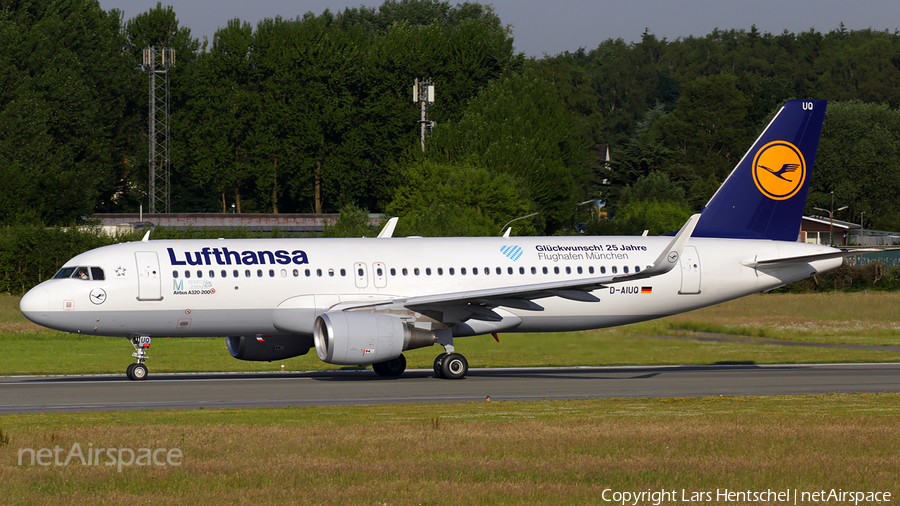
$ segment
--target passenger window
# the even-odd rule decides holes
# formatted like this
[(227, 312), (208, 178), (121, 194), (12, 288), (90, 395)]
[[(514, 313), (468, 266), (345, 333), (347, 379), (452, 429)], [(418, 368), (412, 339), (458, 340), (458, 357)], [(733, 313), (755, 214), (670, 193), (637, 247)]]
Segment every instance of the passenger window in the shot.
[(234, 278), (238, 278), (239, 276), (239, 271), (235, 269), (234, 271), (233, 269), (233, 276)]
[(626, 274), (630, 273), (629, 272), (629, 270), (628, 266), (624, 266), (623, 268), (623, 272)]
[(391, 268), (390, 271), (390, 275), (392, 276), (396, 276), (396, 272), (395, 268)]
[(565, 269), (566, 270), (566, 274), (571, 274), (571, 267), (567, 266)]
[[(382, 277), (383, 275), (383, 269), (380, 267), (379, 266), (376, 270), (377, 275), (378, 277)], [(343, 272), (344, 271), (342, 268), (342, 276), (344, 275)]]
[(258, 269), (257, 272), (257, 277), (263, 277), (263, 271), (260, 269)]
[(537, 273), (536, 269), (533, 265), (531, 268), (531, 274), (533, 274), (533, 275)]
[(472, 271), (473, 275), (477, 275), (478, 273), (479, 272), (477, 267), (475, 268), (473, 268)]
[(407, 276), (408, 275), (408, 271), (407, 268), (402, 268), (401, 272), (403, 276)]
[[(341, 270), (340, 268), (340, 275), (343, 277), (347, 276), (346, 275), (346, 269), (342, 268)], [(381, 274), (381, 269), (379, 269), (379, 277)]]
[(601, 274), (605, 274), (606, 273), (606, 269), (605, 266), (601, 266), (600, 268), (600, 272)]
[(316, 271), (316, 275), (319, 277), (323, 276), (322, 275), (322, 271), (321, 269), (317, 269)]
[(466, 268), (464, 267), (463, 266), (460, 270), (460, 274), (462, 275), (466, 275)]
[(548, 274), (548, 269), (547, 267), (543, 267), (542, 270), (543, 274)]
[(331, 268), (329, 270), (328, 268), (328, 273), (329, 277), (334, 277), (334, 270), (335, 269)]
[(419, 268), (414, 268), (414, 273), (417, 277), (420, 273), (420, 272)]
[(298, 277), (299, 275), (299, 270), (297, 269), (293, 269), (293, 273), (292, 271), (294, 277)]
[(431, 273), (431, 268), (426, 268), (425, 273), (426, 271), (426, 275), (430, 276), (432, 272)]
[(222, 271), (221, 269), (221, 274), (220, 272), (222, 278), (226, 278), (227, 276), (227, 271), (223, 269)]
[(484, 270), (484, 274), (486, 275), (490, 274), (490, 269), (487, 267), (485, 267)]
[(448, 271), (451, 276), (455, 274), (455, 269), (451, 267), (451, 268), (448, 269)]
[(197, 278), (202, 278), (203, 274), (201, 270), (198, 270), (197, 273)]
[(640, 268), (639, 266), (635, 266), (635, 272), (638, 273), (640, 272)]
[(439, 275), (443, 275), (443, 270), (440, 266), (438, 269), (437, 267), (437, 274)]
[(614, 265), (611, 269), (612, 274), (616, 274), (617, 272), (617, 267), (615, 266)]
[(593, 266), (589, 266), (588, 270), (590, 274), (593, 274), (594, 272), (594, 268)]
[(215, 276), (215, 274), (213, 270), (210, 270), (209, 272), (209, 276), (210, 278), (214, 278)]
[(186, 270), (184, 274), (185, 279), (186, 278), (190, 278), (190, 271), (188, 271)]
[(310, 277), (311, 275), (311, 273), (309, 269), (305, 269), (305, 275), (306, 277)]
[(582, 274), (583, 272), (583, 270), (581, 266), (578, 266), (577, 268), (577, 272), (578, 274)]
[(519, 270), (520, 275), (524, 275), (525, 274), (525, 270), (524, 267), (520, 267)]
[(275, 276), (275, 272), (274, 269), (270, 269), (269, 272), (269, 277), (273, 277)]
[(251, 271), (248, 269), (246, 269), (245, 272), (245, 277), (249, 278), (250, 276), (251, 278)]
[(175, 270), (173, 272), (173, 278), (178, 278), (178, 272), (179, 271)]
[(104, 272), (100, 267), (90, 267), (92, 278), (94, 280), (103, 280), (105, 279)]
[(286, 278), (287, 276), (287, 271), (285, 269), (281, 269), (280, 273), (282, 278)]
[(554, 267), (554, 272), (555, 274), (559, 274), (560, 272), (559, 267), (557, 266)]

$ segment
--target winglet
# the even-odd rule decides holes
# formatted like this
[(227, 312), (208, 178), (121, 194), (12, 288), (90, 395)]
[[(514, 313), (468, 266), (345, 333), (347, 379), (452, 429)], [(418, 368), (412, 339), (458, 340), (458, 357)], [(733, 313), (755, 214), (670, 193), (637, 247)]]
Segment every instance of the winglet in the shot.
[(666, 273), (674, 268), (678, 261), (688, 240), (691, 236), (701, 216), (699, 213), (691, 216), (651, 266), (644, 270), (635, 274), (620, 276), (613, 279), (615, 281), (626, 278), (630, 279), (643, 278), (654, 276)]
[(394, 217), (389, 219), (376, 238), (391, 238), (399, 218), (398, 217)]
[(143, 242), (149, 242), (149, 237), (151, 233), (152, 230), (148, 230), (141, 240)]

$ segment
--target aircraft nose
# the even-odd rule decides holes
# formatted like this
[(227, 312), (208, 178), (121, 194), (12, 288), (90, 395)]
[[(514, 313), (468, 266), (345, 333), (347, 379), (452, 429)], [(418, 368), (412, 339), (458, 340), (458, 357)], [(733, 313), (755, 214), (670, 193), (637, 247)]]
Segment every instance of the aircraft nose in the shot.
[(20, 310), (26, 318), (37, 324), (42, 324), (46, 323), (48, 317), (49, 303), (49, 294), (44, 287), (38, 286), (28, 291), (22, 298), (20, 302)]

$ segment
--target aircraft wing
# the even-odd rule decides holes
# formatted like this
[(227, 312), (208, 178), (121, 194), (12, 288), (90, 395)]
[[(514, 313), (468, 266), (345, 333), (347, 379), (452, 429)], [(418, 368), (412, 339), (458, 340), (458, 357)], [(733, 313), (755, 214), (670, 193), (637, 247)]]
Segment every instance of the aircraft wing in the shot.
[(664, 274), (673, 269), (677, 264), (685, 245), (701, 215), (697, 214), (691, 217), (657, 258), (654, 264), (639, 272), (625, 274), (578, 278), (574, 279), (449, 293), (433, 294), (358, 304), (341, 304), (340, 309), (351, 309), (388, 305), (398, 306), (420, 312), (432, 314), (437, 313), (454, 315), (451, 322), (441, 316), (444, 323), (456, 323), (470, 318), (490, 321), (501, 318), (490, 309), (500, 307), (539, 311), (544, 310), (535, 300), (553, 296), (582, 302), (599, 302), (598, 298), (589, 292), (614, 284), (648, 278)]

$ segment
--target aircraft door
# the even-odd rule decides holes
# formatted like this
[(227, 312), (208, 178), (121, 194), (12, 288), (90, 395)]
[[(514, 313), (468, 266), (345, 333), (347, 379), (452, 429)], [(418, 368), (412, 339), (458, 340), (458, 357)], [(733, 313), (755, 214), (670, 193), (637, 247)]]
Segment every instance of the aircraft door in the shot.
[(354, 272), (356, 279), (356, 286), (359, 288), (366, 288), (368, 285), (368, 278), (366, 264), (359, 262), (354, 264)]
[(374, 284), (376, 288), (386, 288), (386, 274), (387, 276), (386, 268), (384, 264), (380, 262), (373, 263), (373, 272)]
[(682, 276), (682, 280), (680, 294), (696, 294), (700, 293), (701, 274), (700, 271), (700, 259), (696, 247), (688, 245), (685, 246), (680, 260)]
[(137, 299), (143, 301), (157, 301), (162, 300), (161, 289), (161, 278), (158, 257), (156, 252), (135, 252), (139, 284), (138, 288), (139, 290)]

